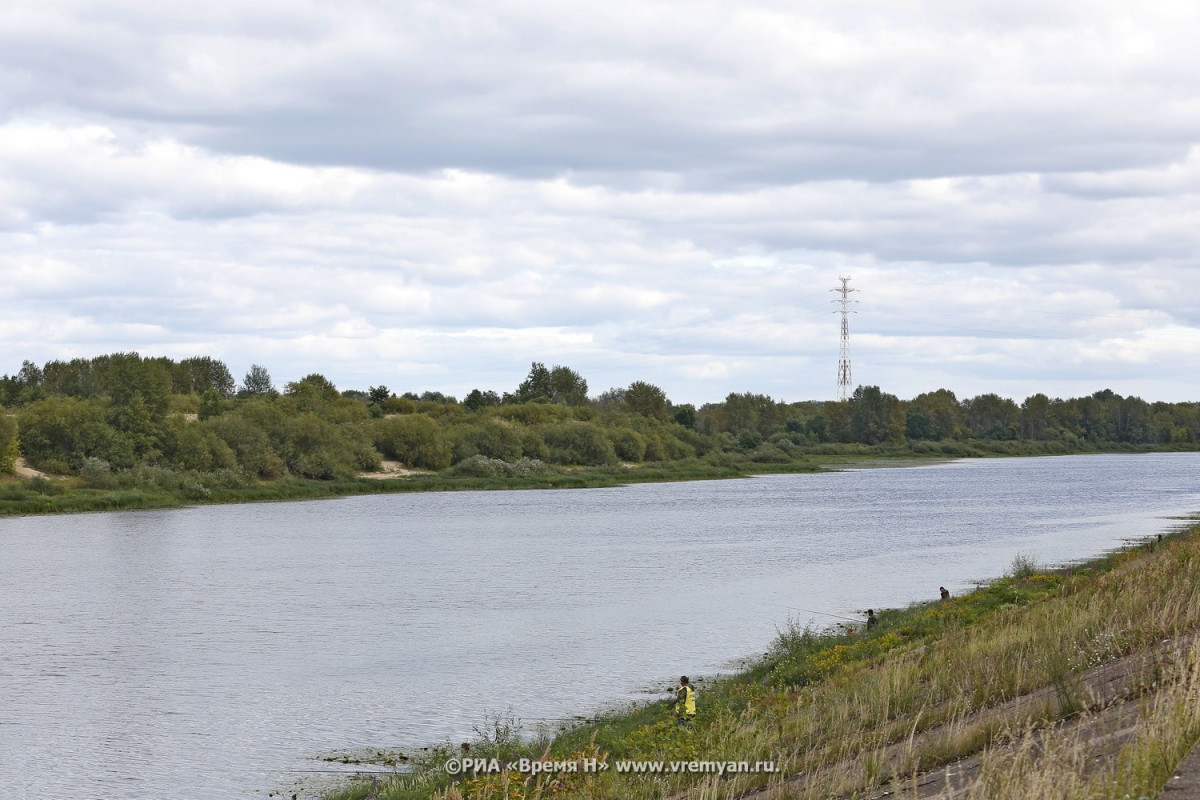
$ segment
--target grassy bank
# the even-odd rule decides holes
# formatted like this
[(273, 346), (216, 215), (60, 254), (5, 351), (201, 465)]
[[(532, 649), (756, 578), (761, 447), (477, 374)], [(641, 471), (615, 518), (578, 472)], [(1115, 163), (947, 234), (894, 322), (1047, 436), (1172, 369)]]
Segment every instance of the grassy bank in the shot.
[(83, 476), (21, 478), (0, 475), (0, 516), (170, 508), (203, 504), (263, 502), (318, 499), (369, 494), (433, 491), (610, 487), (638, 483), (687, 481), (739, 478), (759, 474), (805, 473), (867, 465), (884, 466), (959, 458), (1029, 456), (1074, 454), (1168, 452), (1162, 448), (1089, 448), (1064, 451), (1058, 443), (1016, 442), (944, 442), (907, 445), (821, 445), (810, 447), (781, 461), (754, 461), (741, 454), (715, 453), (705, 457), (632, 465), (560, 467), (546, 464), (538, 474), (464, 474), (457, 468), (381, 479), (349, 478), (322, 480), (291, 476), (270, 480), (255, 480), (233, 470), (199, 472), (144, 466), (90, 480)]
[[(451, 778), (442, 770), (446, 759), (459, 755), (456, 745), (410, 755), (413, 773), (351, 786), (329, 795), (329, 800), (442, 800), (545, 797), (631, 800), (672, 797), (735, 798), (747, 795), (776, 798), (934, 796), (923, 776), (940, 776), (953, 763), (960, 797), (1124, 798), (1156, 795), (1200, 735), (1200, 652), (1192, 649), (1191, 636), (1200, 630), (1200, 525), (1155, 544), (1138, 546), (1074, 569), (1050, 571), (1018, 557), (1007, 575), (971, 595), (880, 613), (878, 628), (850, 635), (796, 628), (783, 630), (764, 658), (739, 675), (701, 683), (699, 715), (691, 732), (677, 727), (666, 704), (639, 707), (555, 733), (534, 733), (494, 720), (471, 747), (471, 756), (509, 762), (523, 758), (576, 763), (577, 771), (535, 775), (512, 770)], [(772, 762), (776, 771), (715, 775), (689, 773), (623, 774), (616, 770), (618, 760)], [(605, 762), (609, 770), (585, 771), (586, 758)]]
[(517, 489), (594, 488), (653, 482), (672, 482), (736, 478), (758, 473), (799, 473), (819, 471), (823, 468), (808, 461), (769, 465), (711, 463), (695, 460), (683, 463), (655, 464), (626, 467), (580, 467), (527, 476), (478, 476), (443, 473), (415, 474), (386, 479), (317, 480), (291, 477), (268, 481), (225, 481), (161, 470), (147, 470), (151, 477), (124, 485), (100, 489), (78, 478), (0, 478), (0, 516), (168, 508), (203, 504), (262, 502), (317, 499), (357, 495), (411, 492)]

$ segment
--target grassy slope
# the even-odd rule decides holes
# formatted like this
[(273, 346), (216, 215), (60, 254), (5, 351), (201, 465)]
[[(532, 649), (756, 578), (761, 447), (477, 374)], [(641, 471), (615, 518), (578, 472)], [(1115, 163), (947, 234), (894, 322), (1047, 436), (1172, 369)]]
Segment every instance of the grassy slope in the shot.
[(1156, 794), (1200, 736), (1200, 652), (1148, 663), (1147, 673), (1132, 676), (1140, 694), (1136, 727), (1103, 763), (1089, 756), (1086, 728), (1057, 723), (1100, 712), (1080, 681), (1083, 673), (1200, 630), (1200, 525), (1153, 547), (1134, 548), (1069, 571), (1041, 572), (1013, 564), (1016, 573), (966, 597), (883, 612), (877, 630), (853, 636), (794, 629), (782, 633), (766, 658), (740, 675), (701, 684), (701, 711), (693, 733), (675, 727), (665, 705), (637, 708), (530, 742), (511, 726), (496, 723), (473, 745), (472, 756), (573, 758), (774, 761), (782, 772), (719, 777), (688, 774), (654, 776), (584, 772), (537, 776), (508, 772), (452, 783), (440, 767), (456, 751), (448, 746), (417, 756), (416, 774), (351, 787), (330, 795), (331, 800), (408, 800), (412, 798), (580, 798), (624, 800), (671, 797), (733, 798), (764, 789), (769, 797), (808, 798), (871, 796), (888, 789), (904, 797), (911, 777), (974, 754), (982, 770), (971, 797), (1121, 798)]
[[(290, 477), (229, 488), (199, 486), (182, 474), (175, 483), (197, 486), (193, 491), (153, 485), (110, 489), (89, 488), (79, 478), (26, 479), (0, 475), (0, 516), (169, 508), (203, 504), (284, 501), (399, 492), (550, 488), (596, 488), (648, 482), (664, 482), (736, 478), (757, 474), (813, 472), (849, 466), (892, 465), (905, 462), (922, 462), (962, 457), (997, 457), (1065, 454), (1056, 443), (1022, 442), (952, 442), (903, 445), (818, 445), (789, 463), (754, 463), (728, 453), (712, 460), (692, 459), (627, 467), (575, 467), (548, 476), (479, 478), (438, 474), (416, 475), (384, 480), (355, 479), (322, 481)], [(1174, 448), (1110, 448), (1103, 452), (1166, 452)], [(1070, 451), (1081, 454), (1102, 452), (1092, 447)]]
[(728, 466), (691, 462), (683, 465), (648, 465), (630, 468), (616, 467), (575, 468), (562, 473), (535, 477), (482, 478), (434, 474), (409, 476), (386, 480), (362, 479), (321, 481), (296, 478), (259, 482), (237, 488), (215, 488), (202, 492), (191, 492), (151, 487), (96, 489), (83, 486), (78, 479), (0, 479), (0, 516), (178, 507), (203, 504), (303, 500), (367, 494), (430, 491), (559, 488), (598, 488), (640, 483), (736, 478), (758, 473), (819, 471), (821, 467), (809, 462), (780, 465), (751, 464)]

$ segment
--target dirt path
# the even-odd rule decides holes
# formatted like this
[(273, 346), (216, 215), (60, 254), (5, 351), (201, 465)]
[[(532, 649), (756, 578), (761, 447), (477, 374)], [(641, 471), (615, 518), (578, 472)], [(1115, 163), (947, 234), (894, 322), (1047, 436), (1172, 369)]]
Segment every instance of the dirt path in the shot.
[(375, 472), (363, 472), (359, 473), (359, 477), (375, 480), (383, 480), (425, 474), (432, 474), (427, 471), (407, 469), (399, 462), (386, 460), (381, 462), (380, 470)]
[(18, 457), (15, 461), (15, 474), (21, 477), (30, 478), (40, 477), (48, 479), (65, 480), (65, 476), (61, 476), (51, 475), (31, 467), (23, 457)]

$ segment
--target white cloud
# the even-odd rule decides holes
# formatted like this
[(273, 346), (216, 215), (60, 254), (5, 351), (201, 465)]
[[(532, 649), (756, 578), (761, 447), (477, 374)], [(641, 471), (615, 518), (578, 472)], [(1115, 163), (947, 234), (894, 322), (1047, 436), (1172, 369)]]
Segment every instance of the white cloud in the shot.
[(264, 362), (280, 383), (317, 369), (344, 385), (423, 389), (513, 388), (534, 360), (577, 367), (596, 390), (638, 379), (657, 381), (678, 401), (707, 402), (746, 389), (795, 398), (832, 397), (839, 331), (829, 289), (846, 273), (862, 291), (851, 323), (855, 378), (907, 396), (944, 385), (961, 393), (1154, 387), (1164, 399), (1194, 399), (1200, 335), (1200, 76), (1191, 65), (1200, 22), (1187, 4), (964, 3), (622, 3), (582, 6), (537, 0), (457, 4), (214, 2), (184, 9), (141, 2), (51, 0), (0, 7), (0, 291), (8, 310), (0, 340), (12, 363), (131, 349), (185, 357), (203, 348), (239, 369)]

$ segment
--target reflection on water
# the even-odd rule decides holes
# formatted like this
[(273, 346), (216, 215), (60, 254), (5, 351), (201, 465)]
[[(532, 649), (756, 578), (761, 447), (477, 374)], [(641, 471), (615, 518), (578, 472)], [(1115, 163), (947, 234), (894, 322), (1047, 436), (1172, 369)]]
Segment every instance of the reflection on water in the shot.
[(969, 461), (912, 468), (573, 491), (453, 493), (359, 497), (340, 500), (0, 521), (0, 683), (5, 703), (0, 720), (0, 797), (225, 798), (259, 796), (320, 765), (310, 759), (328, 751), (370, 746), (409, 746), (467, 737), (487, 712), (511, 711), (527, 721), (552, 720), (665, 687), (678, 674), (711, 673), (763, 649), (788, 617), (814, 621), (936, 597), (939, 584), (959, 592), (1005, 569), (1019, 551), (1052, 563), (1081, 558), (1169, 527), (1165, 517), (1200, 510), (1199, 453)]

